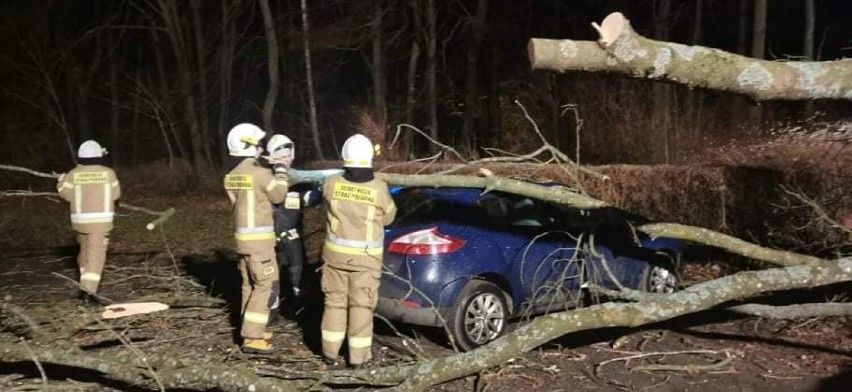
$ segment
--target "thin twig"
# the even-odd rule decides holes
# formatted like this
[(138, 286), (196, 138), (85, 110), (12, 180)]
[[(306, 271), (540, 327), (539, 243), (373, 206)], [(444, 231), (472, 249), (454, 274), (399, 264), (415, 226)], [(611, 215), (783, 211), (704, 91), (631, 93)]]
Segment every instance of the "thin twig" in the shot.
[(38, 369), (43, 381), (42, 390), (46, 391), (48, 387), (48, 379), (45, 371), (42, 365), (39, 361), (35, 354), (31, 349), (27, 343), (25, 338), (19, 337), (20, 341), (32, 358), (33, 361)]
[[(622, 361), (628, 361), (634, 359), (655, 356), (677, 355), (690, 354), (719, 354), (719, 351), (707, 350), (689, 350), (685, 351), (661, 352), (654, 352), (637, 354), (614, 358), (600, 362), (595, 365), (595, 373), (597, 374), (604, 365), (615, 362)], [(722, 352), (728, 354), (727, 350)]]

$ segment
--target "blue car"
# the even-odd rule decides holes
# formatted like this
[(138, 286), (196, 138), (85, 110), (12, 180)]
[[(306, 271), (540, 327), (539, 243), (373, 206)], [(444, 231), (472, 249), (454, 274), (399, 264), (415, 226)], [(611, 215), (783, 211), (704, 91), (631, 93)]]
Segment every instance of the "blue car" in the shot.
[(679, 283), (676, 271), (683, 243), (672, 239), (650, 239), (632, 231), (629, 222), (638, 223), (638, 218), (614, 209), (583, 211), (522, 196), (473, 188), (436, 188), (414, 187), (395, 192), (394, 198), (400, 211), (394, 224), (387, 228), (385, 235), (384, 271), (379, 293), (378, 313), (391, 320), (418, 325), (443, 328), (458, 348), (465, 350), (473, 349), (499, 337), (506, 331), (508, 321), (579, 306), (594, 299), (582, 289), (587, 282), (610, 288), (624, 287), (651, 292), (667, 293), (675, 291)]

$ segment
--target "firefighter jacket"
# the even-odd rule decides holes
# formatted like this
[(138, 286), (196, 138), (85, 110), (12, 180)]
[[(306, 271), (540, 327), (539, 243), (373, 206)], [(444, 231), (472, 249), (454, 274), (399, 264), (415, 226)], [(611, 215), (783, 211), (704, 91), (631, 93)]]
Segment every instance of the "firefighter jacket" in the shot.
[(284, 201), (287, 191), (287, 180), (275, 178), (269, 169), (261, 166), (255, 158), (246, 158), (225, 176), (224, 183), (225, 188), (234, 208), (235, 230), (235, 236), (238, 252), (242, 254), (253, 254), (272, 250), (275, 244), (275, 236), (272, 212), (272, 204)]
[(381, 270), (384, 244), (384, 227), (392, 222), (396, 214), (396, 207), (384, 181), (376, 179), (361, 183), (347, 181), (340, 174), (328, 178), (324, 183), (322, 191), (327, 215), (327, 236), (323, 249), (323, 260), (332, 267), (352, 271)]
[(70, 203), (70, 216), (73, 228), (76, 232), (85, 234), (98, 233), (108, 233), (113, 227), (113, 222), (115, 207), (115, 202), (120, 196), (120, 185), (113, 170), (108, 167), (100, 165), (78, 165), (73, 169), (60, 176), (57, 183), (57, 191), (62, 198)]

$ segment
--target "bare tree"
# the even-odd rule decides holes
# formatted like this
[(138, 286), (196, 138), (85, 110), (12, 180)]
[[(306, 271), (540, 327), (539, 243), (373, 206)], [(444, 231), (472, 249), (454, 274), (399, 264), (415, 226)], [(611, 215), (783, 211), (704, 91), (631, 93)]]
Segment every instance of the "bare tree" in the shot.
[[(658, 157), (656, 161), (668, 164), (671, 163), (671, 153), (672, 147), (670, 142), (671, 124), (671, 117), (670, 113), (673, 103), (672, 90), (669, 85), (659, 83), (655, 83), (652, 87), (651, 125), (648, 131), (654, 135), (650, 137), (662, 148), (653, 150), (655, 155), (662, 153), (662, 160)], [(653, 27), (654, 39), (666, 42), (669, 38), (669, 33), (672, 15), (671, 9), (672, 5), (670, 0), (653, 0)]]
[(204, 25), (203, 21), (201, 0), (191, 0), (190, 4), (192, 16), (192, 30), (194, 33), (194, 50), (198, 85), (198, 103), (197, 107), (202, 143), (202, 148), (205, 160), (208, 164), (212, 162), (210, 135), (209, 129), (210, 125), (208, 110), (206, 102), (208, 96), (206, 58), (206, 53), (207, 47), (204, 38)]
[[(752, 29), (751, 57), (759, 59), (764, 59), (765, 52), (766, 32), (767, 0), (755, 0)], [(763, 116), (762, 106), (750, 106), (749, 115), (750, 121), (754, 124), (761, 123)]]
[[(690, 123), (688, 125), (691, 129), (691, 133), (693, 137), (697, 136), (701, 133), (702, 97), (695, 89), (689, 89), (687, 97), (687, 109), (689, 112), (688, 119)], [(690, 36), (689, 45), (696, 46), (701, 42), (703, 30), (703, 22), (704, 0), (694, 0), (693, 4), (693, 8), (692, 28)]]
[(306, 0), (301, 0), (301, 12), (303, 45), (305, 69), (309, 103), (309, 113), (311, 134), (313, 139), (316, 156), (318, 159), (323, 160), (324, 156), (321, 144), (317, 115), (317, 111), (314, 85), (313, 78), (313, 70), (311, 58), (310, 31), (308, 13), (308, 9)]
[(468, 44), (465, 51), (466, 68), (465, 81), (465, 94), (464, 131), (469, 147), (477, 146), (476, 137), (476, 121), (482, 114), (479, 93), (479, 57), (486, 25), (486, 20), (488, 5), (488, 0), (477, 0), (475, 12), (470, 18)]
[[(218, 74), (219, 78), (219, 96), (218, 103), (219, 109), (217, 127), (217, 135), (220, 142), (225, 140), (225, 129), (228, 128), (228, 123), (230, 115), (230, 98), (233, 86), (233, 80), (232, 76), (236, 45), (236, 33), (235, 20), (242, 5), (242, 0), (221, 0), (220, 21), (219, 70)], [(219, 147), (219, 161), (224, 163), (227, 156), (226, 149)]]
[(280, 88), (279, 65), (279, 48), (273, 19), (268, 0), (259, 0), (263, 17), (265, 34), (267, 45), (267, 58), (269, 85), (264, 103), (262, 112), (264, 129), (268, 132), (274, 132), (273, 116), (279, 88)]
[(373, 7), (373, 12), (371, 24), (372, 46), (372, 64), (374, 117), (381, 126), (386, 126), (387, 120), (387, 80), (384, 47), (383, 46), (383, 22), (385, 10), (385, 2), (381, 0), (375, 0), (372, 5)]
[(429, 118), (429, 132), (433, 139), (438, 139), (438, 128), (437, 107), (438, 103), (437, 92), (437, 68), (438, 64), (437, 53), (437, 34), (436, 9), (434, 0), (426, 0), (426, 35), (427, 57), (426, 71), (428, 108)]

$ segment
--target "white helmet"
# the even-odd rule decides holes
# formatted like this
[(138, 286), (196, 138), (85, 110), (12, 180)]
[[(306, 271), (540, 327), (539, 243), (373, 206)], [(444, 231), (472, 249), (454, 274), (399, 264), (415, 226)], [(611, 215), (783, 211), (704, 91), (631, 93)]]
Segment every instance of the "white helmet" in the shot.
[(294, 144), (290, 138), (282, 134), (274, 134), (267, 143), (266, 150), (268, 151), (270, 160), (274, 160), (280, 158), (288, 156), (295, 160), (295, 155)]
[(355, 134), (346, 140), (342, 148), (342, 157), (344, 161), (343, 167), (362, 168), (371, 168), (374, 154), (374, 146), (367, 137), (361, 134)]
[(265, 132), (255, 125), (248, 123), (242, 123), (233, 127), (229, 132), (227, 138), (227, 144), (229, 151), (229, 155), (239, 157), (255, 157), (258, 153), (258, 146), (261, 140), (265, 136)]
[(106, 155), (106, 149), (102, 147), (99, 143), (93, 140), (87, 140), (79, 146), (78, 151), (78, 158), (100, 158)]

